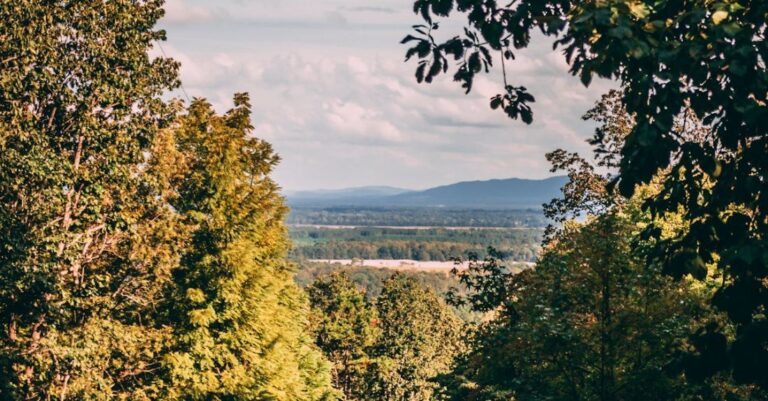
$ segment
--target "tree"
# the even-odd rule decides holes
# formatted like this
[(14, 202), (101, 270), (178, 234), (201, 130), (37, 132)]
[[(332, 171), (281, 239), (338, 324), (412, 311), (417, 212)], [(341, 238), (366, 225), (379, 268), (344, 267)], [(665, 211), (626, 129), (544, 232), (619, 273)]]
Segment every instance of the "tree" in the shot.
[(325, 400), (333, 397), (327, 362), (313, 344), (308, 331), (308, 306), (302, 292), (292, 281), (293, 274), (285, 259), (288, 247), (287, 234), (283, 221), (286, 210), (276, 184), (268, 177), (278, 159), (269, 144), (251, 136), (251, 112), (248, 95), (238, 93), (234, 98), (234, 108), (220, 117), (205, 100), (194, 100), (175, 128), (177, 147), (187, 167), (178, 184), (178, 196), (171, 201), (172, 208), (189, 220), (192, 229), (189, 245), (173, 275), (174, 284), (168, 306), (168, 325), (173, 327), (174, 344), (166, 358), (167, 379), (171, 386), (166, 399), (193, 400)]
[(432, 400), (436, 385), (432, 380), (438, 375), (448, 371), (461, 348), (461, 335), (463, 324), (450, 308), (431, 291), (422, 287), (413, 279), (400, 274), (395, 274), (386, 281), (381, 294), (376, 301), (380, 334), (372, 354), (375, 359), (369, 370), (370, 379), (370, 388), (369, 399), (393, 401), (398, 400), (423, 401)]
[[(19, 1), (4, 2), (0, 9), (0, 170), (0, 389), (3, 400), (129, 399), (144, 400), (163, 393), (153, 374), (159, 365), (158, 350), (167, 339), (168, 330), (156, 324), (153, 311), (175, 261), (171, 251), (178, 243), (171, 214), (163, 206), (159, 194), (142, 167), (158, 129), (167, 124), (171, 113), (159, 96), (177, 85), (177, 64), (170, 59), (148, 57), (153, 41), (164, 40), (164, 32), (153, 27), (163, 13), (161, 1)], [(145, 240), (157, 241), (147, 248)]]
[[(664, 235), (670, 237), (688, 228), (678, 213), (655, 219), (641, 210), (642, 201), (659, 189), (656, 183), (646, 186), (628, 201), (607, 185), (610, 178), (597, 173), (595, 166), (577, 154), (557, 150), (548, 154), (553, 172), (566, 171), (570, 179), (563, 189), (563, 196), (544, 206), (545, 215), (560, 225), (549, 228), (543, 253), (535, 268), (515, 276), (502, 263), (497, 251), (489, 251), (489, 257), (480, 262), (474, 255), (467, 271), (456, 273), (470, 294), (448, 298), (454, 303), (465, 304), (478, 311), (498, 313), (496, 317), (480, 327), (471, 349), (454, 373), (441, 377), (447, 393), (453, 399), (577, 399), (624, 400), (641, 399), (758, 399), (765, 394), (746, 386), (737, 386), (720, 375), (703, 381), (701, 371), (681, 374), (680, 367), (697, 358), (685, 353), (698, 342), (690, 336), (712, 319), (729, 328), (722, 315), (706, 307), (717, 284), (712, 278), (700, 282), (690, 279), (675, 283), (661, 274), (661, 263), (648, 263), (648, 256), (655, 248), (656, 240), (643, 238), (642, 229), (652, 224), (664, 227)], [(618, 92), (612, 91), (583, 117), (600, 122), (594, 137), (603, 139), (594, 153), (598, 166), (610, 166), (631, 127), (631, 118), (618, 103)], [(693, 138), (700, 133), (694, 120), (683, 119), (675, 124), (679, 134)]]
[[(661, 188), (646, 204), (655, 217), (684, 208), (684, 219), (692, 225), (678, 236), (661, 240), (655, 257), (664, 263), (666, 272), (678, 278), (689, 274), (699, 277), (707, 274), (706, 264), (715, 262), (725, 278), (712, 303), (727, 313), (738, 329), (733, 339), (716, 330), (701, 341), (702, 363), (711, 364), (712, 372), (731, 369), (736, 379), (768, 388), (768, 372), (760, 367), (768, 364), (766, 306), (768, 302), (766, 259), (768, 251), (763, 233), (768, 232), (766, 208), (768, 173), (764, 155), (768, 152), (765, 121), (768, 116), (768, 47), (766, 36), (768, 6), (765, 2), (709, 1), (518, 1), (501, 5), (494, 1), (416, 0), (413, 8), (427, 21), (403, 41), (415, 43), (405, 57), (419, 57), (416, 79), (430, 82), (437, 75), (448, 70), (449, 56), (459, 64), (454, 77), (469, 92), (475, 75), (488, 70), (496, 59), (504, 67), (518, 49), (529, 45), (534, 30), (554, 38), (554, 45), (561, 47), (574, 75), (580, 76), (583, 85), (589, 85), (594, 75), (620, 80), (622, 91), (621, 104), (635, 121), (622, 146), (617, 183), (621, 194), (631, 197), (638, 184), (650, 182), (662, 170), (668, 172)], [(531, 121), (530, 103), (534, 100), (524, 87), (510, 85), (504, 76), (505, 93), (491, 99), (491, 107), (503, 109), (510, 117)], [(441, 43), (435, 36), (439, 17), (449, 17), (455, 11), (466, 12), (468, 25), (463, 37), (455, 36)], [(702, 141), (676, 135), (673, 121), (683, 114), (686, 107), (709, 129)], [(661, 230), (650, 225), (646, 235), (661, 239)]]
[(702, 399), (715, 400), (738, 399), (743, 400), (760, 399), (760, 393), (747, 387), (735, 386), (726, 379), (718, 377), (699, 385), (676, 368), (686, 358), (680, 356), (690, 343), (686, 339), (714, 314), (705, 306), (710, 292), (705, 288), (698, 289), (689, 282), (676, 282), (660, 273), (661, 265), (647, 265), (643, 254), (632, 246), (640, 240), (638, 226), (648, 224), (636, 203), (610, 211), (581, 224), (570, 221), (550, 239), (536, 267), (517, 274), (511, 274), (493, 254), (483, 261), (472, 260), (469, 270), (460, 273), (460, 279), (470, 291), (469, 296), (454, 298), (478, 311), (494, 311), (494, 318), (482, 324), (472, 338), (469, 352), (459, 358), (454, 371), (440, 377), (444, 395), (451, 400), (591, 400)]
[(375, 311), (365, 298), (365, 294), (359, 290), (345, 273), (335, 273), (325, 278), (319, 278), (307, 289), (311, 305), (314, 311), (312, 317), (316, 343), (333, 364), (334, 387), (340, 389), (348, 401), (367, 399), (367, 390), (365, 380), (365, 373), (370, 360), (367, 352), (377, 339), (374, 325)]

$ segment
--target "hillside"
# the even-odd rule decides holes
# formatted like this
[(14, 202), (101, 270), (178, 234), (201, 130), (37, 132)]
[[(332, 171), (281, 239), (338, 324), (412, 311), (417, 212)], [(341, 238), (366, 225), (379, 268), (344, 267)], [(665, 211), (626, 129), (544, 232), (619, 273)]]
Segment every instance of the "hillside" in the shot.
[(568, 178), (563, 176), (537, 180), (513, 178), (482, 181), (469, 181), (436, 187), (420, 191), (412, 191), (389, 187), (368, 187), (334, 190), (294, 192), (287, 195), (289, 204), (294, 207), (322, 207), (345, 206), (368, 207), (430, 207), (488, 209), (538, 209), (543, 204), (560, 195), (560, 189)]

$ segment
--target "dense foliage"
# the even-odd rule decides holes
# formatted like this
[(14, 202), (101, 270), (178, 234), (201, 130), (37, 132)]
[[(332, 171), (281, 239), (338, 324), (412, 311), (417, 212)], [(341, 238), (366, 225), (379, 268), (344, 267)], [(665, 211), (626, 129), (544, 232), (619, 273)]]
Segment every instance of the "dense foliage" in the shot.
[(661, 274), (659, 265), (646, 265), (644, 255), (633, 248), (642, 227), (648, 223), (634, 206), (609, 212), (582, 224), (568, 223), (549, 243), (536, 267), (515, 275), (505, 273), (502, 262), (492, 257), (475, 263), (469, 271), (460, 274), (460, 279), (470, 290), (468, 296), (453, 298), (478, 310), (496, 310), (496, 317), (480, 326), (471, 343), (471, 351), (461, 358), (454, 373), (441, 377), (445, 395), (452, 400), (502, 400), (515, 399), (538, 400), (687, 400), (702, 396), (709, 400), (758, 400), (761, 395), (748, 388), (735, 386), (722, 378), (712, 379), (702, 384), (690, 381), (677, 367), (684, 361), (682, 353), (690, 344), (686, 340), (701, 324), (700, 318), (712, 316), (705, 305), (710, 291), (707, 287), (692, 286), (690, 282), (677, 282)]
[(433, 379), (448, 372), (461, 348), (460, 336), (463, 323), (444, 302), (431, 290), (422, 286), (415, 279), (396, 272), (385, 280), (380, 296), (368, 301), (365, 296), (344, 273), (335, 273), (317, 280), (308, 288), (316, 318), (315, 329), (317, 342), (334, 364), (334, 377), (349, 400), (407, 400), (422, 401), (433, 400), (437, 386)]
[(173, 327), (174, 344), (166, 359), (173, 390), (167, 395), (168, 399), (228, 399), (318, 400), (332, 398), (331, 387), (320, 384), (327, 368), (305, 330), (308, 324), (303, 294), (292, 280), (292, 273), (285, 261), (288, 245), (283, 219), (286, 211), (276, 185), (268, 176), (278, 159), (269, 144), (251, 136), (250, 107), (247, 95), (239, 94), (234, 99), (235, 107), (223, 116), (217, 116), (208, 103), (196, 99), (174, 127), (180, 172), (177, 194), (170, 202), (174, 210), (186, 218), (191, 230), (188, 246), (173, 274), (174, 284), (168, 306), (168, 325)]
[(540, 210), (502, 210), (431, 208), (370, 208), (338, 207), (322, 209), (294, 207), (286, 221), (292, 225), (305, 225), (364, 226), (397, 227), (517, 227), (538, 228), (545, 227), (548, 223)]
[[(301, 261), (294, 278), (298, 285), (302, 287), (307, 287), (318, 280), (322, 280), (329, 276), (336, 274), (342, 274), (360, 290), (369, 301), (373, 300), (380, 295), (387, 280), (395, 274), (400, 274), (408, 277), (416, 282), (421, 286), (432, 291), (443, 300), (451, 293), (463, 295), (467, 292), (460, 288), (458, 278), (446, 271), (398, 270), (377, 267), (357, 266), (346, 266), (335, 264)], [(481, 319), (484, 314), (471, 311), (468, 307), (454, 306), (454, 311), (464, 322), (473, 322)], [(509, 265), (513, 272), (525, 269), (524, 265)]]
[(535, 260), (541, 240), (542, 229), (456, 229), (428, 228), (416, 229), (365, 227), (351, 228), (327, 228), (291, 227), (290, 236), (294, 243), (291, 255), (301, 259), (406, 259), (422, 261), (449, 261), (472, 252), (484, 256), (487, 247), (492, 246), (501, 251), (506, 259), (531, 262)]
[(313, 311), (313, 328), (316, 343), (324, 352), (333, 365), (334, 386), (341, 390), (349, 401), (366, 399), (368, 394), (367, 369), (371, 361), (369, 351), (377, 339), (376, 314), (375, 308), (368, 301), (364, 293), (343, 273), (335, 273), (326, 278), (315, 280), (307, 290)]
[(367, 299), (372, 300), (380, 295), (385, 281), (393, 275), (399, 273), (407, 276), (415, 280), (422, 286), (430, 289), (440, 296), (447, 294), (451, 288), (455, 287), (459, 284), (457, 279), (446, 272), (437, 272), (409, 270), (401, 271), (383, 268), (360, 266), (344, 266), (337, 264), (333, 264), (314, 262), (301, 262), (295, 277), (296, 282), (302, 287), (307, 287), (317, 280), (322, 279), (335, 273), (341, 273), (359, 289), (363, 292)]
[[(633, 400), (656, 399), (694, 400), (755, 400), (764, 398), (765, 394), (750, 386), (738, 386), (724, 375), (713, 375), (706, 364), (698, 363), (701, 357), (689, 353), (699, 345), (698, 333), (710, 331), (714, 322), (733, 332), (723, 315), (710, 309), (707, 304), (718, 284), (713, 278), (699, 282), (690, 277), (677, 282), (663, 275), (661, 263), (648, 263), (658, 240), (646, 238), (642, 233), (651, 224), (662, 227), (667, 238), (689, 229), (677, 213), (658, 220), (641, 210), (641, 201), (660, 188), (655, 184), (644, 188), (633, 199), (625, 200), (611, 191), (606, 178), (596, 173), (595, 167), (577, 154), (557, 150), (547, 155), (555, 171), (566, 170), (570, 180), (563, 188), (563, 197), (544, 205), (545, 214), (560, 225), (548, 228), (543, 252), (535, 267), (516, 274), (508, 269), (493, 251), (485, 260), (472, 259), (468, 270), (456, 272), (467, 293), (463, 294), (449, 293), (449, 299), (455, 304), (468, 306), (477, 311), (495, 313), (494, 318), (480, 325), (471, 342), (470, 351), (463, 356), (452, 373), (441, 377), (442, 394), (453, 400)], [(616, 104), (617, 93), (611, 92), (585, 117), (602, 123), (597, 133), (611, 133), (612, 141), (596, 151), (597, 163), (603, 165), (610, 163), (629, 126), (626, 112)], [(580, 216), (586, 219), (582, 224), (573, 219)]]
[(162, 15), (161, 1), (5, 1), (0, 8), (0, 151), (0, 346), (0, 399), (9, 400), (147, 398), (162, 392), (151, 374), (161, 362), (157, 352), (169, 335), (166, 329), (155, 325), (154, 308), (177, 258), (173, 254), (177, 233), (165, 230), (172, 219), (140, 167), (158, 129), (169, 122), (169, 110), (158, 96), (177, 85), (176, 62), (162, 58), (150, 59), (147, 53), (152, 41), (163, 39), (164, 33), (152, 27)]
[(247, 95), (235, 95), (235, 108), (221, 117), (203, 100), (194, 100), (187, 110), (162, 100), (161, 94), (177, 85), (175, 61), (148, 56), (152, 43), (165, 35), (152, 27), (162, 15), (162, 1), (101, 1), (5, 1), (0, 9), (0, 180), (0, 390), (2, 400), (321, 400), (334, 398), (328, 363), (308, 333), (308, 304), (285, 262), (289, 243), (283, 221), (286, 209), (275, 185), (268, 177), (277, 159), (268, 143), (252, 138)]
[[(663, 262), (665, 272), (679, 278), (689, 274), (701, 278), (707, 275), (706, 263), (715, 263), (726, 278), (713, 301), (738, 327), (735, 338), (728, 338), (726, 331), (715, 329), (700, 338), (699, 351), (705, 355), (692, 368), (705, 364), (711, 373), (731, 369), (736, 380), (768, 387), (768, 371), (760, 368), (768, 363), (766, 306), (768, 302), (765, 234), (768, 230), (766, 199), (768, 142), (764, 122), (768, 116), (768, 41), (768, 3), (761, 1), (652, 1), (519, 1), (499, 3), (493, 0), (416, 0), (413, 8), (427, 23), (416, 27), (416, 36), (409, 35), (402, 42), (415, 44), (407, 51), (407, 58), (418, 57), (417, 80), (430, 82), (441, 73), (447, 72), (452, 58), (458, 66), (454, 76), (468, 92), (476, 75), (489, 69), (495, 60), (503, 66), (513, 58), (517, 50), (528, 46), (535, 30), (554, 38), (554, 45), (561, 48), (573, 74), (579, 76), (584, 85), (589, 85), (594, 75), (620, 81), (622, 105), (634, 120), (616, 161), (619, 167), (618, 188), (626, 197), (634, 194), (637, 184), (647, 183), (663, 170), (667, 172), (661, 188), (645, 204), (656, 217), (682, 210), (690, 229), (659, 242), (654, 258)], [(535, 101), (525, 87), (511, 85), (504, 74), (505, 92), (491, 99), (491, 107), (528, 123), (533, 119), (529, 103)], [(469, 23), (463, 35), (437, 39), (438, 19), (456, 12), (465, 12), (461, 18)], [(674, 122), (690, 113), (705, 127), (700, 138), (680, 135)], [(663, 238), (659, 227), (649, 226), (646, 236)]]

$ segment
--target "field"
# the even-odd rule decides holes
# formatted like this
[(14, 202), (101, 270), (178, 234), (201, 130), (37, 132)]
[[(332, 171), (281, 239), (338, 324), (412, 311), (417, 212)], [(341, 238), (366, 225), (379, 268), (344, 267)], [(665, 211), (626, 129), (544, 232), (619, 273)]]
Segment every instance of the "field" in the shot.
[(465, 258), (471, 253), (484, 257), (489, 246), (499, 250), (507, 260), (530, 263), (536, 260), (544, 230), (532, 222), (544, 222), (543, 218), (531, 211), (489, 211), (422, 209), (344, 209), (298, 210), (299, 217), (292, 215), (289, 221), (305, 221), (290, 225), (290, 235), (294, 246), (290, 255), (296, 260), (323, 261), (348, 265), (362, 264), (373, 267), (404, 269), (450, 270), (456, 258)]

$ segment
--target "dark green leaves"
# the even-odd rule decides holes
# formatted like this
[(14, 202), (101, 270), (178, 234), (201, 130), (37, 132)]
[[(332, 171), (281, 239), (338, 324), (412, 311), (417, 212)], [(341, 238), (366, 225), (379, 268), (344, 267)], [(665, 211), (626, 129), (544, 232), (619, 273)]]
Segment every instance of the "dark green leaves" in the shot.
[(535, 99), (527, 91), (525, 87), (518, 87), (506, 86), (507, 93), (503, 95), (498, 95), (492, 98), (490, 102), (491, 109), (496, 109), (501, 108), (510, 118), (515, 119), (519, 118), (527, 124), (532, 124), (532, 112), (530, 106), (527, 104), (535, 102)]
[(414, 2), (413, 12), (421, 15), (424, 20), (431, 23), (433, 14), (437, 16), (448, 16), (453, 9), (454, 0), (418, 0)]
[[(618, 80), (622, 90), (621, 104), (636, 122), (621, 149), (620, 160), (610, 162), (620, 168), (616, 183), (621, 194), (631, 197), (639, 186), (663, 175), (662, 189), (645, 203), (656, 216), (683, 211), (685, 221), (698, 224), (704, 228), (674, 234), (674, 238), (660, 242), (669, 273), (704, 277), (702, 261), (718, 260), (718, 272), (728, 277), (722, 287), (737, 287), (746, 294), (743, 299), (730, 294), (722, 306), (744, 330), (737, 332), (732, 351), (740, 353), (733, 368), (742, 380), (768, 387), (768, 372), (744, 374), (756, 365), (746, 355), (768, 341), (768, 332), (745, 322), (744, 316), (755, 314), (761, 319), (766, 320), (765, 260), (762, 266), (734, 256), (740, 252), (751, 255), (768, 230), (768, 147), (766, 123), (768, 116), (768, 46), (765, 35), (768, 25), (766, 2), (685, 1), (582, 2), (578, 1), (523, 1), (508, 3), (465, 0), (456, 2), (457, 9), (466, 13), (468, 43), (462, 42), (463, 53), (454, 42), (450, 48), (456, 62), (455, 78), (468, 91), (479, 66), (478, 57), (469, 60), (479, 47), (487, 46), (503, 57), (508, 47), (527, 47), (533, 29), (555, 38), (554, 45), (561, 48), (573, 74), (588, 86), (596, 76)], [(531, 117), (525, 98), (504, 82), (506, 92), (491, 99), (490, 106), (529, 123)], [(430, 20), (435, 15), (443, 16), (450, 10), (438, 6), (436, 13), (426, 7), (434, 2), (417, 1), (418, 9)], [(749, 217), (749, 224), (740, 223), (732, 212)], [(703, 364), (716, 361), (703, 357)], [(448, 49), (435, 45), (442, 53)], [(492, 66), (489, 59), (482, 68)], [(761, 285), (753, 285), (759, 277)]]

